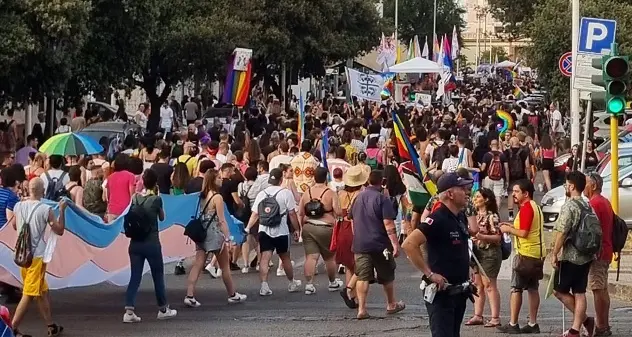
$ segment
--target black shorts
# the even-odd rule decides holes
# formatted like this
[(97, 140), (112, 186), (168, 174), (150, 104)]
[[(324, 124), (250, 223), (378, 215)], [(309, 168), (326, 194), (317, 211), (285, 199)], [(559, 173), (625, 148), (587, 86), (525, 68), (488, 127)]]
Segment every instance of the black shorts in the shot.
[(577, 265), (567, 261), (560, 261), (559, 265), (554, 274), (554, 290), (560, 293), (566, 294), (571, 292), (574, 294), (581, 294), (586, 293), (588, 282), (588, 275), (590, 270), (591, 262), (586, 263), (582, 265)]
[(289, 244), (290, 240), (289, 235), (285, 235), (273, 238), (268, 235), (264, 232), (259, 232), (259, 244), (261, 252), (272, 251), (276, 250), (277, 254), (283, 254), (289, 252)]

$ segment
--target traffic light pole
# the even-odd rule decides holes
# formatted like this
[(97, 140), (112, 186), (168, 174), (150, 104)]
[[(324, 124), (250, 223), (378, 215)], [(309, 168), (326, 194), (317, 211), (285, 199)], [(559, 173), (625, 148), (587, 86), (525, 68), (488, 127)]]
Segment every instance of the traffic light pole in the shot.
[[(618, 115), (611, 115), (610, 122), (611, 151), (611, 198), (611, 203), (615, 214), (619, 214), (619, 180), (618, 149)], [(615, 56), (619, 55), (618, 52), (618, 44), (613, 42), (611, 49), (611, 55)]]

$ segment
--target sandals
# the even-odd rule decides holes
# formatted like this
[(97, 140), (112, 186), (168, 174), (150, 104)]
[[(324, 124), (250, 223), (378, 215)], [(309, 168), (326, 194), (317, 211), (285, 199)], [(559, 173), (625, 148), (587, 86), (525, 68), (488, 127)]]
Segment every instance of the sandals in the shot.
[[(485, 328), (489, 328), (500, 327), (501, 325), (499, 317), (492, 317), (491, 319), (486, 322), (484, 326)], [(496, 321), (496, 323), (491, 322), (493, 321)]]
[(395, 308), (386, 310), (386, 314), (391, 315), (400, 312), (406, 308), (405, 304), (401, 301), (396, 303)]
[(371, 318), (369, 317), (371, 316), (367, 313), (362, 313), (364, 314), (358, 314), (357, 317), (358, 320), (363, 320)]
[(483, 325), (484, 323), (484, 319), (482, 315), (474, 315), (464, 324), (467, 326), (476, 326)]
[(27, 335), (22, 333), (16, 329), (14, 330), (13, 331), (13, 336), (18, 337), (32, 337), (31, 335)]
[(345, 287), (347, 288), (341, 290), (340, 293), (340, 294), (344, 301), (347, 307), (351, 309), (355, 309), (359, 306), (358, 305), (355, 301), (355, 298), (353, 298), (349, 297), (348, 292), (348, 290), (352, 290), (353, 289), (349, 287)]

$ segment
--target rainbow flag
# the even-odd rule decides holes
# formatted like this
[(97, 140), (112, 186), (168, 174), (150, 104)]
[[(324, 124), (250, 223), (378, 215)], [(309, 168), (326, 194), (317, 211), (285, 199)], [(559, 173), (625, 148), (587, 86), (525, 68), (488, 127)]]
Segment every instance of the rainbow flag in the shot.
[(437, 37), (436, 33), (433, 38), (433, 61), (435, 62), (439, 62), (440, 50), (441, 49)]
[(246, 105), (249, 94), (252, 71), (252, 66), (251, 62), (248, 62), (247, 69), (246, 71), (239, 71), (234, 69), (234, 62), (236, 55), (234, 52), (229, 59), (226, 81), (222, 101), (228, 104), (232, 104), (239, 107), (242, 107)]
[(410, 160), (401, 164), (402, 170), (403, 181), (407, 188), (411, 202), (416, 206), (425, 207), (430, 198), (437, 193), (437, 188), (430, 178), (428, 171), (424, 164), (419, 159), (418, 154), (410, 140), (397, 113), (393, 109), (392, 113), (393, 123), (393, 130), (395, 133), (398, 152), (402, 159)]
[(513, 95), (517, 101), (518, 100), (525, 98), (526, 95), (524, 93), (519, 87), (514, 84)]

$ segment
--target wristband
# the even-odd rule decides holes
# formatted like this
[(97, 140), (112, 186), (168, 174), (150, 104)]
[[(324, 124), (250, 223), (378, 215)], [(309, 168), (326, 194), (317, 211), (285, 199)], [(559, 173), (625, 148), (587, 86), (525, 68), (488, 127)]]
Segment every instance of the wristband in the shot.
[(429, 279), (434, 275), (436, 274), (433, 272), (431, 272), (428, 276), (427, 274), (427, 278), (429, 278)]

